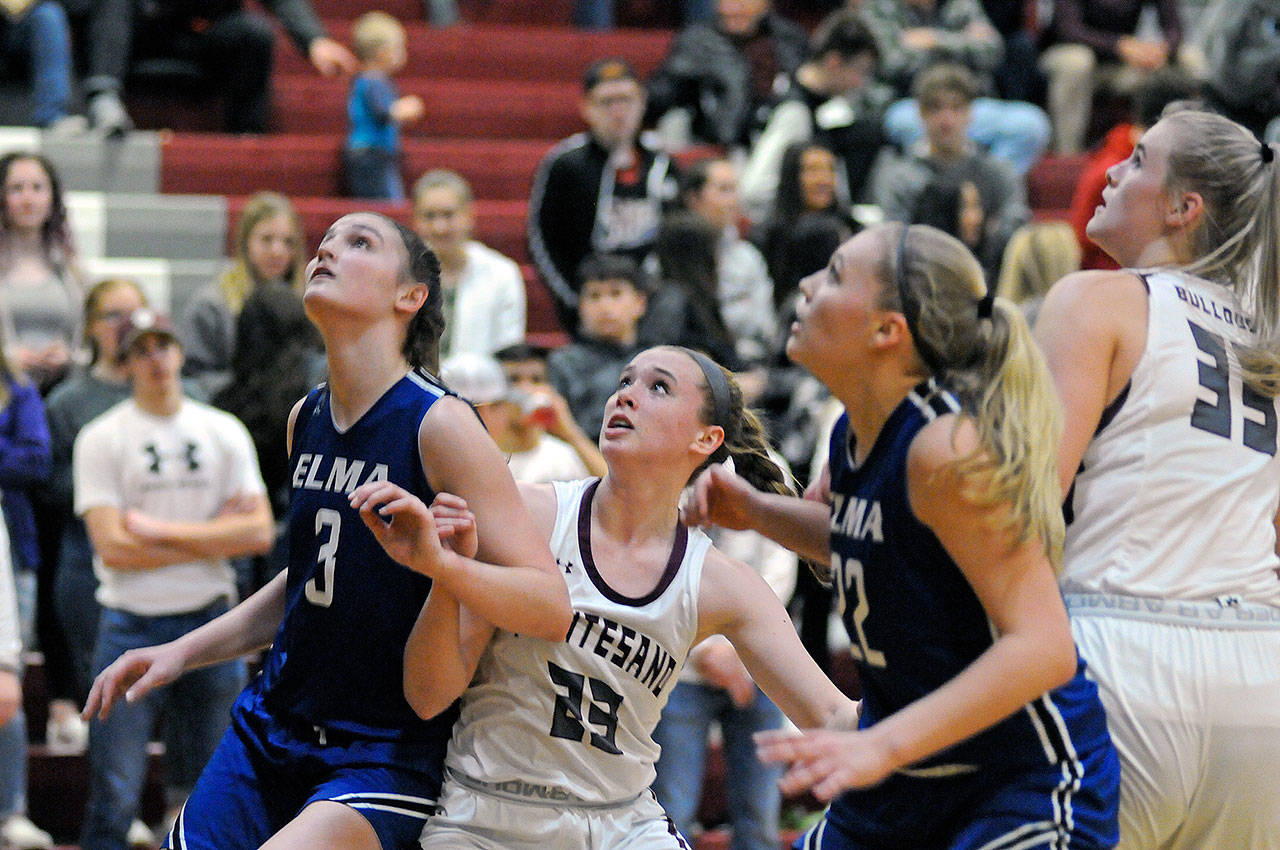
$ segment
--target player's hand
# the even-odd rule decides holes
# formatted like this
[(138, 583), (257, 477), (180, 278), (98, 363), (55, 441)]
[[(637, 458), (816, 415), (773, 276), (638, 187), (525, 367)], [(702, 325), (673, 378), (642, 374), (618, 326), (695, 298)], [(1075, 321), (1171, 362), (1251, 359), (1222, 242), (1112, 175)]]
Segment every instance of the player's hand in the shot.
[(345, 46), (333, 39), (326, 37), (318, 37), (311, 42), (307, 51), (309, 61), (323, 76), (330, 77), (355, 74), (359, 68), (359, 61)]
[(431, 511), (417, 496), (394, 484), (387, 482), (374, 482), (359, 486), (349, 496), (350, 503), (390, 557), (413, 570), (434, 578), (440, 567), (444, 550)]
[(690, 656), (695, 669), (709, 684), (726, 691), (736, 708), (746, 708), (754, 703), (756, 696), (755, 685), (732, 645), (726, 642), (714, 642), (700, 648)]
[(20, 678), (16, 674), (3, 669), (0, 673), (0, 726), (7, 724), (17, 713), (22, 704), (22, 694)]
[(916, 51), (925, 51), (934, 49), (939, 43), (938, 34), (934, 28), (924, 27), (917, 27), (904, 30), (900, 33), (900, 43), (908, 49)]
[(754, 734), (758, 757), (764, 763), (782, 763), (790, 765), (779, 784), (784, 795), (793, 795), (809, 790), (821, 801), (829, 801), (845, 790), (875, 786), (889, 776), (895, 768), (886, 750), (876, 744), (872, 735), (865, 731), (808, 730), (799, 734), (789, 731), (763, 731)]
[(158, 646), (128, 650), (99, 674), (93, 684), (81, 716), (87, 722), (96, 714), (101, 720), (107, 717), (121, 696), (129, 703), (135, 702), (154, 689), (172, 682), (184, 672), (184, 658), (172, 642)]
[(474, 558), (478, 549), (478, 539), (474, 514), (469, 509), (465, 499), (450, 493), (438, 493), (431, 504), (430, 509), (439, 539), (447, 548), (466, 557)]
[(727, 529), (739, 530), (752, 528), (751, 502), (756, 491), (747, 481), (721, 464), (715, 464), (704, 470), (686, 492), (681, 505), (681, 517), (687, 526), (717, 526)]

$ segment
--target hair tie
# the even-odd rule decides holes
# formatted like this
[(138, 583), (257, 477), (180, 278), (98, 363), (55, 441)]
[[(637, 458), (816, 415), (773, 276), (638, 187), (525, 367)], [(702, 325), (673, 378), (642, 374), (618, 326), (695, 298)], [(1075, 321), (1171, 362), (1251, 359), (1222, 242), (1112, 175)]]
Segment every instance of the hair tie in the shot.
[(1260, 151), (1262, 160), (1264, 164), (1268, 164), (1272, 162), (1274, 158), (1274, 150), (1266, 141), (1262, 142)]
[(979, 320), (986, 319), (990, 319), (992, 315), (995, 296), (995, 290), (989, 287), (986, 292), (977, 303), (977, 317)]
[(712, 401), (712, 424), (727, 428), (731, 409), (731, 390), (723, 369), (710, 358), (698, 351), (682, 347), (701, 369), (708, 386)]

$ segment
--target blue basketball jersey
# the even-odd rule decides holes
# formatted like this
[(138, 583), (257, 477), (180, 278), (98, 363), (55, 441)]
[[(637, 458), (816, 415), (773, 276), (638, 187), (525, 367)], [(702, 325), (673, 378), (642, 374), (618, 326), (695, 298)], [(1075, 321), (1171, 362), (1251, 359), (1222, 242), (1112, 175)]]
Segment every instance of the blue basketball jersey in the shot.
[[(832, 513), (830, 538), (833, 579), (861, 678), (864, 699), (860, 726), (867, 727), (944, 685), (993, 644), (996, 633), (971, 585), (930, 529), (915, 517), (908, 502), (907, 455), (914, 437), (932, 419), (961, 410), (957, 398), (930, 379), (916, 387), (891, 414), (862, 466), (853, 465), (847, 416), (842, 416), (833, 431), (830, 452)], [(1072, 681), (1035, 700), (990, 729), (900, 772), (913, 777), (946, 777), (992, 769), (1003, 772), (1060, 763), (1064, 778), (1079, 771), (1079, 755), (1086, 750), (1110, 745), (1095, 685), (1085, 678), (1081, 662)], [(838, 820), (839, 801), (833, 806), (832, 820)]]
[(321, 729), (364, 740), (412, 743), (447, 741), (457, 707), (427, 721), (420, 719), (403, 696), (403, 665), (405, 644), (430, 590), (431, 580), (390, 559), (347, 500), (351, 490), (370, 481), (387, 480), (430, 502), (434, 496), (423, 473), (418, 443), (419, 426), (428, 409), (447, 392), (426, 373), (415, 369), (394, 385), (354, 424), (343, 432), (334, 427), (329, 389), (325, 384), (308, 395), (296, 417), (290, 462), (292, 479), (287, 541), (289, 555), (285, 615), (259, 676), (241, 701), (252, 712), (264, 711), (287, 725)]

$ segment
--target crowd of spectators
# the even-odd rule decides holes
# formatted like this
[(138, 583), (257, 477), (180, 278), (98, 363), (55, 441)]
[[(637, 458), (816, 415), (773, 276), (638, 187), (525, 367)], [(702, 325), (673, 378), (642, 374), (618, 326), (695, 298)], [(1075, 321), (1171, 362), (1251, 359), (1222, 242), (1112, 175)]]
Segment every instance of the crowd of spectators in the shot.
[[(763, 0), (686, 0), (670, 51), (647, 80), (621, 57), (594, 57), (584, 72), (580, 107), (585, 129), (551, 147), (531, 178), (527, 224), (529, 255), (569, 342), (550, 351), (527, 342), (526, 283), (518, 263), (479, 241), (471, 186), (454, 171), (430, 170), (403, 189), (397, 129), (422, 114), (422, 102), (399, 96), (390, 78), (405, 62), (404, 29), (389, 15), (367, 17), (354, 29), (354, 52), (330, 37), (307, 0), (262, 2), (319, 74), (352, 76), (345, 168), (351, 195), (410, 202), (410, 224), (439, 258), (446, 320), (440, 351), (443, 379), (474, 403), (519, 480), (543, 481), (603, 472), (595, 441), (620, 369), (642, 348), (667, 342), (704, 350), (737, 373), (744, 392), (774, 428), (776, 449), (803, 483), (829, 418), (823, 393), (782, 352), (801, 278), (822, 270), (833, 248), (866, 225), (884, 220), (931, 224), (960, 238), (981, 262), (989, 282), (1031, 297), (1051, 282), (1036, 270), (1114, 267), (1083, 233), (1112, 164), (1124, 158), (1169, 101), (1198, 96), (1263, 136), (1280, 116), (1280, 7), (1268, 0), (1212, 0), (1193, 38), (1176, 0), (852, 0), (807, 30)], [(93, 674), (123, 649), (119, 634), (142, 620), (159, 635), (182, 615), (213, 616), (221, 599), (254, 591), (283, 565), (265, 541), (287, 509), (289, 474), (284, 440), (289, 406), (325, 376), (321, 342), (304, 314), (302, 275), (309, 247), (290, 199), (263, 191), (243, 207), (227, 267), (172, 318), (150, 314), (142, 288), (126, 279), (88, 280), (78, 263), (57, 170), (37, 153), (0, 156), (0, 474), (11, 563), (0, 563), (0, 798), (5, 841), (16, 846), (48, 846), (22, 809), (24, 716), (14, 703), (20, 644), (41, 646), (51, 702), (48, 744), (71, 751), (85, 747), (86, 731), (77, 714)], [(260, 12), (234, 0), (215, 3), (39, 0), (0, 11), (0, 71), (30, 80), (33, 126), (122, 135), (133, 126), (126, 105), (131, 80), (162, 67), (218, 84), (228, 132), (265, 133), (269, 128), (273, 25)], [(127, 475), (114, 482), (104, 414), (120, 418), (147, 443), (159, 417), (188, 408), (233, 434), (225, 474), (230, 482), (179, 518), (131, 495)], [(137, 817), (136, 792), (108, 789), (109, 769), (139, 780), (138, 743), (158, 704), (88, 735), (94, 802), (83, 845), (113, 847)], [(1032, 223), (1025, 178), (1047, 151), (1090, 154), (1069, 215), (1079, 244), (1062, 246), (1059, 231)], [(117, 573), (154, 560), (163, 549), (170, 565), (201, 559), (212, 597), (193, 586), (157, 605), (171, 589), (147, 587), (137, 605)], [(790, 561), (783, 596), (796, 595), (806, 644), (824, 666), (829, 594)], [(218, 523), (252, 524), (251, 545), (183, 550), (169, 538), (180, 522), (217, 536)], [(775, 713), (748, 718), (711, 706), (706, 680), (681, 685), (696, 736), (710, 716), (763, 729)], [(614, 26), (614, 2), (577, 0), (573, 20), (587, 29)], [(659, 765), (668, 806), (695, 793)], [(452, 1), (423, 4), (436, 26), (458, 21)], [(197, 697), (204, 707), (220, 706), (241, 679), (237, 668), (215, 698)], [(87, 121), (75, 116), (76, 90), (83, 91)], [(140, 381), (146, 363), (173, 368)], [(731, 699), (740, 712), (766, 697)], [(744, 810), (744, 834), (762, 819)], [(666, 730), (684, 750), (687, 731)]]

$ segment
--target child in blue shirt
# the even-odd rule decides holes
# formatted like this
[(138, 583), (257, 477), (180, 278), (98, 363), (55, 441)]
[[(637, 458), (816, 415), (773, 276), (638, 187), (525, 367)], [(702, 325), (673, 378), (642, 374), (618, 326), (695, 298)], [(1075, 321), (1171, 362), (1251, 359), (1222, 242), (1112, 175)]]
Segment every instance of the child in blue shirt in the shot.
[(348, 102), (349, 131), (344, 150), (344, 169), (348, 194), (353, 197), (402, 201), (406, 196), (399, 168), (400, 151), (399, 126), (419, 119), (423, 113), (423, 103), (417, 95), (400, 96), (390, 77), (404, 66), (407, 58), (404, 28), (397, 19), (383, 12), (369, 12), (357, 19), (353, 27), (352, 37), (354, 50), (361, 64), (361, 69), (354, 79)]

